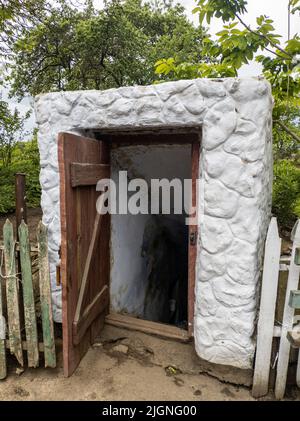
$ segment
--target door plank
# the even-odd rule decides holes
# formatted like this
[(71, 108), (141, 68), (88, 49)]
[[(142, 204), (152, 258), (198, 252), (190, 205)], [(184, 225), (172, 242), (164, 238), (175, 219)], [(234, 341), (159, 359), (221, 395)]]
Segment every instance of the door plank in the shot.
[(85, 263), (83, 277), (81, 283), (79, 295), (74, 318), (74, 323), (78, 323), (81, 313), (83, 301), (85, 294), (87, 294), (88, 280), (89, 273), (91, 269), (91, 264), (92, 258), (95, 252), (97, 242), (99, 237), (101, 226), (102, 215), (97, 212), (95, 218), (93, 230), (92, 237), (89, 247), (87, 258)]
[(79, 344), (84, 334), (87, 329), (99, 314), (99, 310), (101, 312), (107, 307), (109, 299), (109, 292), (108, 287), (106, 284), (84, 311), (83, 315), (82, 315), (78, 321), (73, 321), (73, 344)]
[(72, 162), (71, 165), (71, 183), (72, 187), (84, 186), (91, 185), (96, 185), (99, 180), (105, 178), (109, 177), (110, 169), (109, 165), (105, 164), (88, 164), (84, 163)]
[(29, 235), (28, 228), (23, 219), (18, 229), (20, 250), (20, 258), (22, 278), (23, 299), (25, 328), (27, 347), (27, 358), (29, 367), (38, 367), (39, 363), (38, 336), (37, 331), (37, 327), (34, 296), (33, 292), (32, 271), (30, 253)]
[(45, 367), (49, 367), (53, 368), (56, 367), (56, 358), (55, 341), (53, 320), (51, 296), (51, 289), (48, 251), (47, 230), (43, 223), (40, 221), (37, 230), (38, 253), (39, 265), (39, 283), (41, 307), (42, 327), (43, 333), (44, 355)]
[(5, 263), (6, 285), (7, 308), (9, 332), (10, 352), (14, 355), (21, 366), (24, 365), (22, 345), (20, 322), (19, 295), (18, 296), (19, 290), (18, 280), (16, 274), (15, 247), (15, 241), (13, 235), (13, 228), (12, 223), (7, 219), (3, 228), (4, 250)]

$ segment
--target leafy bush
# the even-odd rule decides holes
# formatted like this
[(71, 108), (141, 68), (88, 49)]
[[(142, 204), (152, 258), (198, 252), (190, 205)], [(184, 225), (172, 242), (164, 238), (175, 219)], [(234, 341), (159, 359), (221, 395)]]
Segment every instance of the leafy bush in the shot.
[(280, 224), (285, 227), (290, 228), (292, 227), (297, 217), (300, 217), (300, 170), (292, 161), (286, 160), (282, 160), (274, 163), (273, 202), (273, 212), (277, 217)]
[(18, 142), (14, 148), (12, 154), (12, 160), (9, 166), (0, 166), (0, 213), (5, 213), (13, 211), (15, 208), (15, 173), (20, 172), (26, 174), (26, 187), (27, 207), (37, 207), (40, 203), (40, 196), (41, 192), (39, 180), (39, 154), (36, 136), (34, 136), (33, 140), (26, 142)]

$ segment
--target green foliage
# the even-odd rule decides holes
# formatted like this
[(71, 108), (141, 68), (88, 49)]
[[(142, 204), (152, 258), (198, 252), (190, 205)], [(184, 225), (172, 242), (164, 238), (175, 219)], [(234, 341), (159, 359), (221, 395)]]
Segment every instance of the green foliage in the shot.
[[(275, 163), (274, 194), (274, 211), (281, 223), (291, 227), (296, 215), (300, 216), (299, 168), (298, 170), (300, 138), (300, 36), (296, 34), (281, 47), (280, 42), (281, 35), (275, 32), (272, 19), (263, 15), (257, 17), (255, 28), (250, 27), (244, 20), (243, 16), (247, 11), (247, 0), (197, 0), (197, 6), (193, 12), (198, 14), (200, 23), (205, 21), (209, 24), (212, 18), (220, 18), (225, 23), (222, 30), (216, 34), (218, 38), (217, 42), (212, 41), (207, 34), (202, 40), (202, 61), (182, 62), (173, 55), (160, 60), (156, 64), (156, 70), (159, 80), (169, 80), (200, 77), (216, 77), (237, 76), (239, 68), (255, 58), (263, 66), (263, 74), (272, 86), (272, 90), (275, 101), (273, 112), (274, 126), (273, 130)], [(300, 0), (289, 0), (291, 12), (295, 13), (300, 10)]]
[(0, 0), (0, 56), (6, 57), (11, 55), (11, 47), (18, 38), (21, 33), (23, 33), (40, 21), (45, 14), (49, 6), (45, 0)]
[(11, 162), (12, 152), (16, 142), (22, 135), (24, 121), (27, 117), (27, 115), (22, 117), (17, 109), (11, 111), (8, 105), (5, 101), (0, 101), (0, 165), (7, 167)]
[(296, 167), (293, 163), (288, 160), (280, 160), (274, 164), (274, 173), (273, 196), (273, 212), (277, 217), (280, 224), (288, 228), (292, 228), (293, 224), (298, 216), (300, 219), (300, 169)]
[(204, 22), (205, 17), (208, 24), (210, 24), (212, 17), (221, 18), (225, 23), (235, 18), (235, 13), (242, 13), (246, 12), (246, 7), (247, 2), (243, 0), (198, 0), (198, 6), (194, 9), (193, 13), (199, 13), (200, 22)]
[(12, 93), (21, 98), (28, 93), (34, 95), (44, 92), (61, 90), (100, 89), (136, 84), (142, 85), (152, 83), (155, 76), (153, 66), (157, 59), (174, 55), (181, 61), (200, 61), (202, 52), (201, 41), (204, 35), (203, 27), (196, 28), (189, 22), (182, 7), (158, 2), (158, 8), (138, 0), (113, 0), (105, 3), (104, 10), (96, 11), (91, 5), (80, 12), (61, 0), (59, 6), (52, 7), (51, 11), (39, 25), (24, 33), (14, 45), (15, 60), (11, 66), (10, 82), (12, 86)]
[(4, 166), (0, 164), (0, 213), (12, 212), (15, 208), (15, 173), (21, 172), (26, 174), (26, 191), (27, 205), (30, 207), (36, 207), (40, 205), (40, 195), (39, 170), (40, 172), (39, 163), (39, 155), (36, 134), (32, 140), (27, 142), (18, 142), (13, 149), (11, 163), (9, 166)]

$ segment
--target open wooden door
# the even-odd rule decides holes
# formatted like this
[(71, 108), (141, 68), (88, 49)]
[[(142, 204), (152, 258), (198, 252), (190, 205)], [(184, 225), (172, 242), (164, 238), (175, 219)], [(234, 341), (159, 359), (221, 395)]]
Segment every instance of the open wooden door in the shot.
[(108, 312), (109, 302), (109, 258), (110, 219), (109, 214), (103, 215), (97, 214), (96, 203), (100, 193), (96, 191), (96, 185), (99, 180), (110, 176), (109, 155), (109, 145), (104, 142), (67, 133), (60, 133), (58, 139), (58, 154), (60, 178), (61, 247), (62, 310), (63, 314), (63, 346), (64, 372), (65, 376), (69, 376), (73, 373), (80, 361), (103, 327), (105, 316)]
[[(195, 285), (196, 271), (198, 227), (197, 225), (189, 225), (189, 238), (188, 261), (188, 332), (190, 337), (194, 336), (194, 319), (195, 297)], [(192, 197), (192, 208), (194, 209), (198, 207), (197, 194), (197, 180), (199, 176), (200, 143), (201, 137), (192, 143), (191, 154), (192, 152), (191, 161)], [(196, 216), (195, 212), (192, 216)]]

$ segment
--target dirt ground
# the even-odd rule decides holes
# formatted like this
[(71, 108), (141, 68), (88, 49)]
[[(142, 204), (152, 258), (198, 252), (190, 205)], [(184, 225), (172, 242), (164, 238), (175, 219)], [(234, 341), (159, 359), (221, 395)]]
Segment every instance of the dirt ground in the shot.
[[(9, 373), (7, 379), (0, 381), (0, 400), (99, 400), (103, 401), (126, 400), (149, 400), (160, 401), (181, 400), (185, 401), (220, 400), (224, 401), (245, 400), (253, 401), (250, 388), (252, 373), (246, 372), (242, 374), (229, 368), (223, 368), (218, 371), (213, 371), (200, 361), (195, 353), (193, 344), (186, 344), (162, 339), (152, 336), (117, 328), (106, 326), (98, 342), (88, 352), (72, 377), (66, 379), (63, 375), (61, 349), (58, 349), (58, 365), (56, 369), (27, 369), (20, 375), (16, 374), (16, 365), (14, 360), (9, 360)], [(41, 209), (28, 209), (28, 223), (32, 241), (35, 241), (35, 230), (42, 216)], [(300, 400), (300, 391), (294, 387), (288, 387), (286, 395), (286, 400)], [(2, 235), (2, 228), (7, 216), (15, 226), (14, 214), (0, 216), (0, 242)], [(285, 253), (289, 254), (290, 243), (285, 242)], [(262, 400), (273, 400), (275, 396), (271, 393)], [(243, 384), (236, 387), (233, 382)]]
[[(60, 350), (57, 369), (27, 369), (20, 377), (15, 373), (16, 366), (11, 363), (9, 369), (9, 374), (6, 380), (0, 382), (0, 400), (97, 400), (101, 401), (128, 400), (149, 400), (160, 401), (181, 400), (185, 401), (218, 400), (226, 401), (237, 400), (255, 400), (251, 397), (250, 388), (243, 386), (236, 386), (217, 379), (203, 371), (198, 358), (195, 354), (192, 344), (186, 344), (165, 340), (152, 336), (117, 328), (106, 326), (98, 342), (88, 352), (77, 369), (74, 375), (69, 378), (64, 378), (62, 367), (62, 356)], [(295, 389), (290, 389), (286, 398), (293, 400), (299, 399), (299, 392)], [(272, 400), (274, 395), (270, 394), (263, 400)]]

